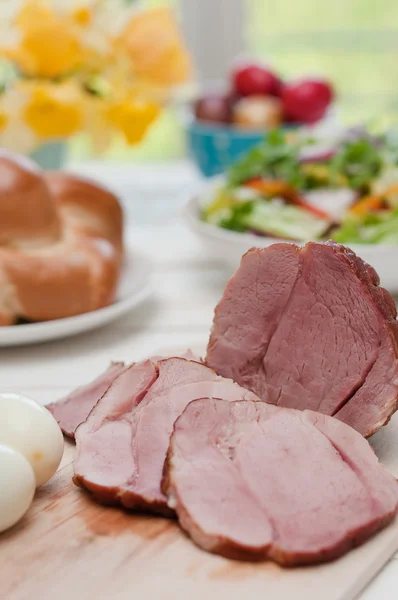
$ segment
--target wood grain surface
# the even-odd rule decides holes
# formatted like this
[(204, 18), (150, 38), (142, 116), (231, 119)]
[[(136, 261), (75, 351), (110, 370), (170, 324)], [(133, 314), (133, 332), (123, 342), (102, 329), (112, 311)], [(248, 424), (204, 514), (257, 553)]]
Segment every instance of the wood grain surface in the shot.
[[(274, 600), (352, 600), (398, 548), (398, 521), (364, 545), (341, 559), (326, 565), (286, 570), (269, 563), (257, 564), (234, 562), (202, 552), (182, 533), (175, 521), (154, 517), (126, 513), (120, 509), (99, 506), (72, 483), (74, 445), (66, 441), (63, 460), (55, 477), (38, 491), (32, 507), (24, 519), (10, 531), (0, 536), (0, 598), (7, 600), (66, 600), (72, 598), (76, 600), (129, 600), (139, 595), (146, 600), (214, 600), (226, 597), (230, 600), (238, 600), (264, 597)], [(375, 436), (374, 444), (381, 457), (393, 471), (398, 472), (398, 421), (395, 417), (386, 429)]]

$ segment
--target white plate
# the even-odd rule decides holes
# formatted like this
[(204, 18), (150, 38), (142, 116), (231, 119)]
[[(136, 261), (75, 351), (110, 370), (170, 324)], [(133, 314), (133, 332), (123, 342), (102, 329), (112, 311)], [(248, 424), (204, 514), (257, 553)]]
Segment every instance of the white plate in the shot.
[(99, 327), (109, 323), (133, 309), (148, 297), (152, 290), (152, 280), (153, 265), (147, 257), (133, 247), (126, 248), (125, 262), (117, 298), (112, 305), (101, 309), (80, 315), (46, 322), (0, 327), (0, 347), (14, 346), (35, 343), (67, 337)]
[[(213, 196), (215, 188), (220, 185), (222, 178), (218, 177), (209, 180), (201, 186), (197, 193), (193, 194), (183, 211), (183, 215), (190, 228), (202, 239), (204, 251), (215, 260), (220, 260), (233, 269), (236, 269), (243, 254), (252, 247), (266, 247), (279, 241), (286, 241), (268, 237), (257, 236), (253, 234), (240, 233), (226, 230), (204, 222), (200, 218), (201, 208), (208, 204)], [(360, 257), (375, 268), (381, 280), (381, 284), (392, 293), (398, 293), (398, 246), (376, 245), (365, 244), (361, 245), (354, 244), (349, 247)]]

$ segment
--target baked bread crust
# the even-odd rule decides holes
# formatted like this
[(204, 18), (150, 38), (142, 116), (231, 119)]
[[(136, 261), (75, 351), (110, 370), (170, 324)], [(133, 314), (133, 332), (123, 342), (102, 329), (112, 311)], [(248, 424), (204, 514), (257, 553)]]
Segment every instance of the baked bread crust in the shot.
[(0, 152), (0, 326), (12, 325), (20, 318), (35, 321), (52, 320), (81, 314), (107, 306), (114, 301), (119, 280), (123, 256), (123, 216), (121, 207), (116, 197), (106, 189), (92, 182), (64, 173), (57, 172), (44, 174), (28, 159), (4, 151)]

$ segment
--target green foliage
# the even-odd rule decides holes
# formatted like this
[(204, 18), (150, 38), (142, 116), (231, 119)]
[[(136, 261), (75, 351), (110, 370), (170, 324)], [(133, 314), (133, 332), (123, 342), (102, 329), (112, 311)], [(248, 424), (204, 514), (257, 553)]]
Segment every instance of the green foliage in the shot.
[(221, 218), (218, 224), (222, 228), (239, 232), (244, 232), (247, 228), (246, 222), (246, 218), (249, 216), (253, 209), (253, 201), (249, 201), (243, 203), (232, 206), (230, 208), (225, 216)]
[(398, 244), (398, 209), (391, 211), (384, 211), (368, 213), (360, 217), (349, 217), (344, 220), (342, 224), (334, 233), (332, 237), (336, 241), (340, 243), (393, 244)]
[(266, 175), (271, 178), (283, 180), (295, 186), (300, 186), (303, 182), (303, 175), (298, 162), (298, 157), (299, 147), (295, 145), (286, 143), (285, 135), (279, 130), (274, 130), (268, 134), (267, 138), (260, 144), (252, 149), (233, 165), (228, 172), (228, 184), (233, 187), (254, 178)]
[(342, 148), (331, 161), (331, 172), (332, 178), (337, 180), (343, 176), (346, 180), (349, 186), (354, 189), (368, 190), (372, 182), (380, 173), (383, 166), (383, 158), (381, 152), (372, 141), (362, 138), (345, 144)]

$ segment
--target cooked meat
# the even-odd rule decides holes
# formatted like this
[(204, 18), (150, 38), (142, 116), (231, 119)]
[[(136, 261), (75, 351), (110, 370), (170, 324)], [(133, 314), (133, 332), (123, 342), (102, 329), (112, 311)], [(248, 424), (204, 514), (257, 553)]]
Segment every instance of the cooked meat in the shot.
[(51, 412), (59, 424), (64, 434), (70, 437), (74, 438), (76, 428), (86, 419), (89, 413), (106, 391), (117, 376), (126, 368), (123, 362), (113, 362), (105, 372), (88, 384), (78, 388), (62, 399), (47, 405), (47, 409)]
[(334, 559), (365, 540), (388, 523), (395, 515), (398, 505), (398, 482), (379, 463), (367, 441), (353, 429), (336, 419), (306, 410), (300, 411), (276, 407), (262, 402), (228, 402), (203, 398), (190, 403), (175, 424), (166, 462), (163, 489), (168, 496), (169, 506), (175, 510), (182, 527), (201, 548), (227, 557), (245, 559), (269, 559), (288, 566), (321, 562)]
[(351, 251), (334, 243), (309, 243), (301, 250), (293, 244), (276, 244), (266, 249), (252, 249), (243, 258), (240, 266), (227, 285), (220, 303), (216, 308), (213, 327), (208, 347), (206, 363), (222, 376), (231, 378), (270, 402), (279, 406), (302, 409), (310, 409), (335, 416), (353, 427), (365, 436), (370, 436), (386, 423), (397, 407), (398, 387), (398, 328), (395, 304), (389, 293), (380, 287), (377, 273)]
[[(86, 420), (89, 414), (98, 401), (103, 395), (117, 376), (128, 367), (122, 362), (113, 362), (106, 371), (87, 385), (80, 387), (64, 398), (47, 405), (47, 409), (51, 412), (56, 419), (65, 435), (74, 438), (77, 427)], [(197, 356), (189, 349), (180, 355), (181, 357), (200, 362), (201, 358)], [(149, 359), (154, 362), (163, 358), (162, 356), (154, 356)]]
[(151, 361), (147, 360), (130, 366), (117, 377), (90, 413), (86, 421), (77, 428), (75, 433), (76, 449), (74, 482), (90, 491), (96, 499), (106, 504), (113, 504), (117, 499), (121, 483), (126, 481), (130, 477), (132, 470), (132, 457), (131, 413), (142, 400), (157, 377), (155, 366)]
[(76, 430), (77, 452), (74, 481), (91, 492), (99, 502), (120, 504), (129, 509), (144, 509), (168, 515), (172, 512), (167, 506), (166, 498), (160, 488), (163, 466), (175, 420), (192, 400), (203, 397), (221, 398), (225, 400), (248, 399), (259, 400), (256, 396), (231, 381), (218, 376), (209, 368), (199, 363), (181, 358), (171, 358), (159, 361), (156, 365), (149, 361), (140, 366), (132, 366), (118, 377), (90, 414), (86, 422)]

